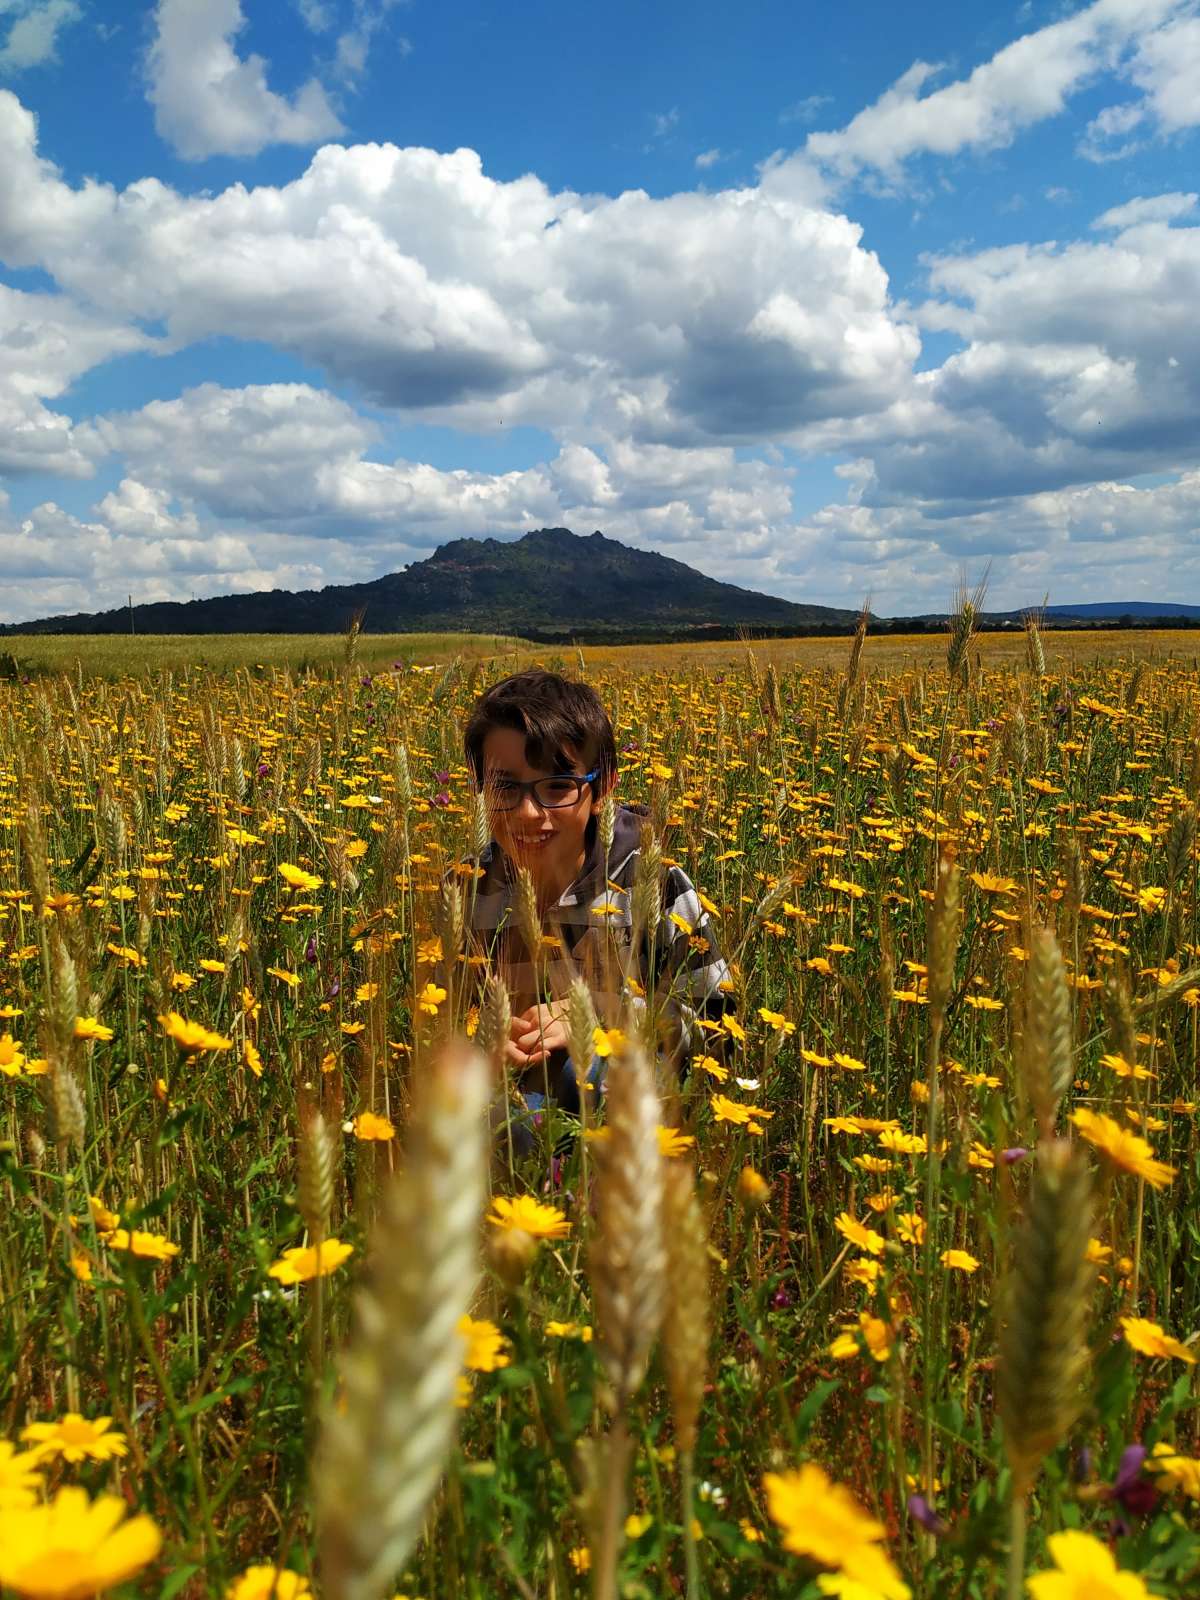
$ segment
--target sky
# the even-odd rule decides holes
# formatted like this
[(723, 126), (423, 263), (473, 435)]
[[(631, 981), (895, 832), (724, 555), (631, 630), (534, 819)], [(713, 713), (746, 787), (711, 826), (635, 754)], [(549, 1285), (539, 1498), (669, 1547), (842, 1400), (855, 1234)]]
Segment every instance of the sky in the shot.
[(945, 608), (958, 586), (986, 578), (989, 607), (1109, 600), (1200, 600), (1200, 0), (1028, 0), (800, 8), (783, 0), (610, 0), (604, 7), (452, 0), (0, 0), (0, 622), (163, 599), (364, 581), (424, 559), (445, 541), (562, 526), (661, 551), (721, 580), (793, 599), (899, 615)]

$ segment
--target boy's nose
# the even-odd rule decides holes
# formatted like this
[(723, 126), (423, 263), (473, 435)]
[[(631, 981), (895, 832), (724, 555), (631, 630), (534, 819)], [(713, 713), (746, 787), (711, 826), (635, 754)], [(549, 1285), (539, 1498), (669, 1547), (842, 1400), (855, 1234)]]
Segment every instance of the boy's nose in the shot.
[(527, 792), (522, 796), (520, 804), (516, 809), (514, 815), (522, 820), (540, 823), (544, 814), (544, 810), (531, 792)]

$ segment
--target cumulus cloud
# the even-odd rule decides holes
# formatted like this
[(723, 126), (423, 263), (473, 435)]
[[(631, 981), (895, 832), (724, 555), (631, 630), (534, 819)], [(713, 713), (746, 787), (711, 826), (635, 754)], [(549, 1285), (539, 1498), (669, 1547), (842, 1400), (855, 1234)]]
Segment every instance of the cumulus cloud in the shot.
[(274, 92), (267, 84), (267, 63), (257, 54), (240, 59), (231, 42), (246, 23), (239, 0), (158, 0), (155, 37), (148, 57), (148, 95), (155, 108), (156, 129), (185, 159), (198, 160), (215, 155), (254, 155), (271, 143), (311, 145), (342, 132), (341, 124), (321, 83), (311, 78), (291, 98)]
[(74, 478), (87, 477), (93, 472), (96, 450), (80, 437), (70, 418), (47, 407), (44, 402), (60, 396), (78, 376), (116, 355), (153, 347), (153, 341), (135, 328), (86, 312), (62, 296), (22, 292), (0, 284), (0, 474), (55, 473)]
[(185, 197), (149, 178), (122, 192), (94, 184), (72, 189), (36, 152), (34, 122), (13, 97), (0, 94), (0, 250), (13, 262), (46, 267), (65, 286), (117, 316), (161, 318), (179, 343), (218, 334), (268, 341), (400, 413), (485, 429), (521, 421), (569, 432), (583, 427), (680, 445), (737, 437), (753, 440), (830, 417), (860, 415), (886, 406), (919, 351), (918, 336), (890, 302), (887, 276), (849, 219), (755, 188), (654, 198), (636, 190), (611, 198), (552, 191), (533, 175), (502, 183), (487, 177), (474, 151), (438, 152), (389, 146), (323, 147), (302, 176), (281, 188), (230, 188), (214, 196)]
[[(82, 17), (82, 8), (78, 0), (15, 0), (16, 14), (0, 47), (0, 76), (12, 75), (57, 59), (58, 34)], [(14, 9), (7, 5), (1, 9)]]

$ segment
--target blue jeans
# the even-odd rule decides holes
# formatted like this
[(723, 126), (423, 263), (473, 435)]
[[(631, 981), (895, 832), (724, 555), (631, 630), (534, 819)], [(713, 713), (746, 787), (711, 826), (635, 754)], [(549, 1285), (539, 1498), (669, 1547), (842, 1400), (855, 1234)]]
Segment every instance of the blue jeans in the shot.
[[(552, 1097), (560, 1109), (576, 1117), (580, 1114), (580, 1093), (574, 1064), (569, 1055), (559, 1072), (557, 1084), (553, 1072), (549, 1073)], [(543, 1110), (546, 1102), (546, 1076), (540, 1066), (527, 1070), (520, 1094), (531, 1112)], [(586, 1080), (597, 1094), (602, 1081), (605, 1063), (601, 1057), (594, 1056)], [(595, 1104), (595, 1092), (590, 1103)]]

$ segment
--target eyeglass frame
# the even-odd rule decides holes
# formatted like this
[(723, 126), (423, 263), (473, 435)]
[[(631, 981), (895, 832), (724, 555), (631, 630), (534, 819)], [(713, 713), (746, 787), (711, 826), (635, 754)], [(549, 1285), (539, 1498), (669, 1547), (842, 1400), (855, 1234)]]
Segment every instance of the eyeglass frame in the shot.
[[(530, 795), (540, 810), (566, 809), (579, 803), (585, 786), (590, 786), (601, 774), (601, 768), (596, 768), (586, 774), (566, 773), (550, 774), (535, 780), (518, 780), (506, 777), (503, 782), (510, 791), (518, 791), (518, 797), (512, 806), (496, 805), (495, 809), (506, 814), (519, 808), (526, 794)], [(579, 787), (574, 799), (555, 805), (549, 805), (539, 799), (535, 789), (540, 784), (570, 777)], [(484, 791), (485, 798), (496, 780), (485, 780)]]

